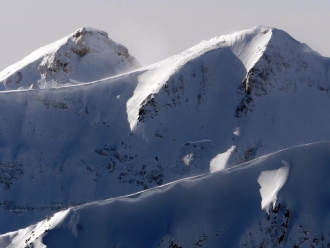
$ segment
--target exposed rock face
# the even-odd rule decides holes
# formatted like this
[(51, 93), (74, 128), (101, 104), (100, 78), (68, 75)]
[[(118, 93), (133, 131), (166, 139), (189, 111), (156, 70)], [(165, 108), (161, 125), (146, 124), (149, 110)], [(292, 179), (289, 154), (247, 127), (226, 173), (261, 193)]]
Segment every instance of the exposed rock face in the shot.
[(83, 82), (88, 82), (112, 76), (135, 69), (140, 66), (135, 58), (130, 55), (127, 48), (109, 39), (108, 34), (105, 32), (90, 28), (80, 28), (72, 34), (62, 39), (44, 47), (32, 53), (21, 61), (6, 69), (0, 73), (0, 84), (3, 84), (0, 89), (5, 90), (9, 90), (27, 88), (49, 88), (75, 84)]
[(273, 94), (279, 91), (289, 93), (287, 92), (295, 93), (298, 89), (306, 86), (320, 91), (329, 92), (330, 88), (330, 81), (327, 77), (327, 69), (325, 62), (330, 59), (324, 58), (312, 50), (305, 44), (300, 43), (284, 32), (279, 30), (273, 29), (271, 38), (264, 52), (260, 58), (255, 64), (247, 73), (236, 93), (240, 96), (235, 116), (239, 118), (247, 116), (249, 112), (252, 112), (255, 106), (255, 99), (261, 97), (265, 96), (270, 93)]

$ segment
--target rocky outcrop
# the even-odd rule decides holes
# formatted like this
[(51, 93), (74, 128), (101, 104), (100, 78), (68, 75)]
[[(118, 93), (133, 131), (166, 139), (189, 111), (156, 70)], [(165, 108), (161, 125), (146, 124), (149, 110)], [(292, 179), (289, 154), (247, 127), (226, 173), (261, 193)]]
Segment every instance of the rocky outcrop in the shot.
[(137, 60), (129, 54), (128, 49), (122, 45), (115, 42), (109, 38), (107, 33), (102, 31), (90, 28), (80, 28), (72, 34), (62, 39), (44, 47), (34, 52), (21, 61), (6, 69), (0, 73), (0, 85), (3, 83), (2, 90), (12, 90), (26, 88), (48, 88), (93, 81), (135, 69), (140, 66)]

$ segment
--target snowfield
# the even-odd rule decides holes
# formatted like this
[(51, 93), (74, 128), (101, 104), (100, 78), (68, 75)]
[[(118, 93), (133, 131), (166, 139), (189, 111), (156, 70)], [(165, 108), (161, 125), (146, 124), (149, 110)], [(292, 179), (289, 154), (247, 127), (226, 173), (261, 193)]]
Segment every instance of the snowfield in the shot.
[[(94, 202), (62, 211), (28, 228), (0, 236), (0, 247), (6, 247), (151, 247), (326, 247), (330, 242), (329, 208), (330, 188), (328, 177), (330, 170), (330, 142), (321, 142), (292, 148), (258, 158), (234, 168), (183, 180), (127, 196)], [(259, 189), (260, 178), (282, 177), (286, 172), (287, 180), (277, 194), (277, 203), (268, 209), (261, 209), (261, 202), (266, 192)], [(271, 181), (260, 180), (263, 188), (265, 183), (273, 186)], [(289, 161), (283, 168), (283, 161)]]
[[(205, 41), (179, 54), (149, 66), (140, 67), (136, 59), (129, 54), (127, 49), (111, 40), (105, 32), (89, 28), (83, 28), (58, 41), (38, 50), (0, 73), (0, 172), (0, 233), (8, 233), (2, 235), (0, 247), (26, 245), (33, 242), (36, 247), (42, 242), (49, 247), (60, 247), (61, 234), (69, 247), (99, 246), (116, 247), (192, 247), (193, 241), (196, 246), (214, 247), (218, 246), (229, 247), (243, 244), (264, 247), (271, 243), (283, 246), (312, 244), (314, 235), (319, 245), (329, 239), (321, 237), (323, 222), (326, 228), (326, 207), (320, 209), (320, 214), (303, 215), (303, 211), (316, 210), (307, 199), (321, 203), (321, 198), (326, 197), (317, 185), (327, 185), (326, 179), (316, 182), (318, 175), (325, 179), (327, 175), (326, 162), (330, 136), (330, 59), (321, 56), (283, 31), (274, 28), (259, 26), (254, 28)], [(311, 166), (319, 166), (325, 173), (315, 174)], [(32, 225), (55, 214), (51, 219)], [(220, 232), (228, 232), (223, 239)], [(301, 236), (297, 232), (310, 234)], [(289, 214), (292, 208), (295, 214)]]
[(33, 52), (22, 60), (0, 72), (0, 90), (31, 89), (59, 87), (84, 83), (108, 77), (131, 70), (135, 69), (140, 66), (136, 59), (130, 55), (127, 48), (115, 42), (108, 38), (108, 34), (102, 31), (90, 28), (81, 28), (68, 36)]

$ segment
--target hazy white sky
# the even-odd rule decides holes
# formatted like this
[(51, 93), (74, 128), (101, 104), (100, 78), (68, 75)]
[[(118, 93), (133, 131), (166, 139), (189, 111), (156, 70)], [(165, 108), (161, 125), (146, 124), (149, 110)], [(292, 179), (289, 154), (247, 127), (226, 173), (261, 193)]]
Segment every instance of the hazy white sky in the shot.
[(180, 52), (202, 41), (217, 36), (230, 33), (260, 25), (266, 25), (285, 30), (296, 39), (307, 44), (322, 55), (330, 58), (330, 0), (324, 0), (276, 0), (226, 0), (106, 0), (97, 0), (91, 1), (79, 0), (0, 0), (0, 71), (6, 67), (20, 60), (38, 48), (61, 38), (73, 32), (80, 27), (86, 26), (100, 29), (107, 32), (110, 38), (126, 46), (130, 52), (134, 56), (144, 65), (155, 62)]

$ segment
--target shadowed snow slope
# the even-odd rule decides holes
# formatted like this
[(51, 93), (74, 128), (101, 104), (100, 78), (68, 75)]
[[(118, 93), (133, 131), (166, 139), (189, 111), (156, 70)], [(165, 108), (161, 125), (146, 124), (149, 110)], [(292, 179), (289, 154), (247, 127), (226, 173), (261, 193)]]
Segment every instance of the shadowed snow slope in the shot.
[[(280, 30), (261, 26), (203, 42), (179, 54), (158, 63), (126, 73), (80, 85), (48, 89), (38, 89), (7, 91), (0, 92), (0, 220), (0, 234), (30, 225), (59, 210), (89, 202), (129, 194), (184, 178), (228, 168), (282, 149), (313, 142), (330, 141), (330, 88), (329, 59), (322, 57)], [(81, 61), (89, 56), (95, 56), (90, 61), (103, 64), (103, 52), (107, 53), (108, 45), (116, 47), (102, 32), (82, 29), (60, 42), (62, 48), (85, 46), (77, 41), (83, 37), (88, 44), (87, 54), (81, 58), (77, 49), (71, 55)], [(90, 80), (88, 70), (82, 69), (76, 74), (78, 81), (86, 82)], [(276, 190), (268, 197), (266, 203), (270, 204), (276, 200)], [(123, 65), (129, 65), (132, 58), (128, 56)], [(46, 57), (38, 57), (37, 62), (38, 66)], [(106, 49), (101, 53), (90, 52), (102, 48)], [(113, 57), (121, 60), (121, 52)], [(63, 75), (61, 70), (53, 75)], [(36, 82), (31, 79), (26, 85)], [(18, 65), (13, 65), (12, 73)], [(259, 185), (255, 179), (255, 187)]]
[[(148, 190), (129, 196), (100, 201), (76, 207), (60, 212), (33, 226), (0, 236), (0, 247), (21, 247), (31, 244), (36, 248), (41, 247), (51, 248), (56, 247), (164, 247), (309, 247), (326, 247), (330, 242), (329, 206), (330, 196), (330, 184), (328, 177), (330, 170), (330, 143), (317, 143), (288, 149), (256, 159), (231, 169), (184, 180)], [(276, 206), (270, 209), (269, 213), (261, 209), (261, 198), (258, 178), (266, 172), (283, 169), (283, 162), (289, 169), (286, 181), (278, 193)]]
[(91, 28), (82, 28), (64, 38), (37, 50), (22, 60), (0, 72), (0, 90), (7, 90), (33, 88), (46, 88), (59, 87), (65, 85), (74, 85), (84, 82), (88, 82), (126, 72), (137, 68), (139, 64), (128, 52), (127, 48), (109, 39), (107, 33)]

